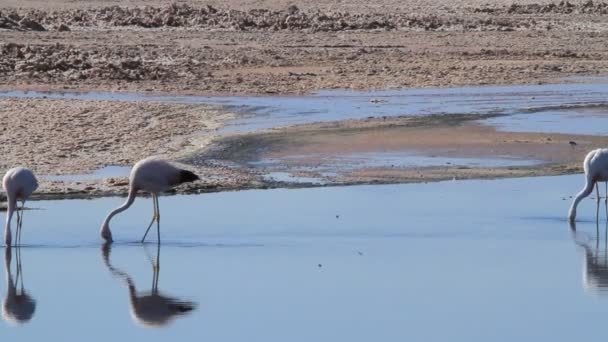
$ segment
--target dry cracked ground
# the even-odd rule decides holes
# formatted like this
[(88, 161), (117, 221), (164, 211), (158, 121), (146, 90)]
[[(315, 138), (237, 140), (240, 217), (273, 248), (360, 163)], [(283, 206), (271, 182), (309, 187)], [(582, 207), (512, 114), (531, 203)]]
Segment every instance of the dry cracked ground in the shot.
[[(182, 1), (132, 1), (4, 0), (0, 6), (0, 90), (92, 90), (187, 94), (301, 94), (321, 89), (387, 89), (467, 85), (563, 82), (566, 76), (607, 74), (608, 3), (597, 1), (452, 1), (382, 0), (373, 2), (328, 0), (300, 2), (284, 0)], [(205, 162), (201, 157), (217, 155), (229, 141), (248, 150), (244, 143), (273, 143), (255, 136), (218, 137), (214, 132), (234, 116), (209, 106), (130, 102), (5, 98), (0, 101), (0, 115), (5, 125), (2, 136), (3, 170), (17, 163), (32, 166), (40, 175), (88, 172), (105, 165), (127, 165), (146, 155), (154, 154), (183, 162), (209, 176), (190, 191), (269, 186), (234, 153), (216, 163)], [(124, 180), (109, 180), (105, 183), (44, 184), (49, 194), (103, 194), (124, 192)], [(376, 176), (358, 175), (354, 181), (412, 181), (410, 175), (397, 176), (380, 172)], [(320, 126), (318, 134), (303, 134), (319, 141), (319, 135), (336, 135)], [(574, 157), (570, 154), (563, 158), (564, 164), (580, 160), (581, 150)], [(498, 142), (514, 138), (481, 132)], [(575, 166), (565, 166), (547, 173), (571, 172)], [(589, 147), (603, 144), (603, 139), (589, 138)], [(310, 126), (292, 129), (310, 132)], [(349, 123), (368, 134), (357, 122)], [(487, 170), (486, 175), (496, 175), (495, 170)], [(281, 140), (288, 151), (290, 143)], [(401, 120), (397, 126), (411, 124)]]

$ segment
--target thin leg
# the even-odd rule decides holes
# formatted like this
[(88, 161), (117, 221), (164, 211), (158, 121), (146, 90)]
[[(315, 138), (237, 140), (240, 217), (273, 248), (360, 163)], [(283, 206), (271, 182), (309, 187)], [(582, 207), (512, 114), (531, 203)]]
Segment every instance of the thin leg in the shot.
[(160, 240), (157, 244), (157, 249), (156, 268), (156, 274), (154, 286), (154, 291), (158, 291), (158, 286), (160, 271)]
[(20, 274), (19, 285), (21, 289), (21, 293), (23, 293), (24, 289), (24, 287), (23, 282), (24, 284), (23, 276), (21, 258), (21, 250), (20, 245), (17, 245), (16, 249), (16, 266), (18, 270), (19, 276)]
[[(599, 241), (599, 202), (596, 202), (596, 236), (598, 239)], [(597, 249), (597, 246), (596, 247)]]
[(157, 241), (159, 245), (161, 241), (160, 236), (160, 215), (159, 208), (158, 197), (159, 196), (155, 195), (156, 207), (157, 213), (156, 211), (157, 229)]
[(19, 243), (19, 242), (18, 238), (21, 225), (22, 215), (22, 211), (17, 208), (16, 213), (16, 220), (15, 237), (15, 245), (18, 245)]
[(152, 219), (141, 241), (141, 243), (144, 243), (146, 237), (152, 225), (157, 218), (157, 204), (155, 198), (156, 194), (152, 194), (153, 206), (153, 214)]
[(19, 245), (15, 245), (16, 262), (15, 267), (16, 273), (15, 282), (14, 286), (16, 287), (21, 285), (21, 291), (22, 289), (22, 274), (21, 269), (20, 250)]
[(19, 236), (20, 224), (21, 220), (20, 219), (19, 212), (18, 210), (16, 214), (17, 218), (17, 223), (15, 229), (15, 237), (14, 244), (15, 246), (19, 245), (18, 236)]
[(598, 182), (597, 181), (595, 185), (596, 189), (596, 199), (598, 203), (600, 201), (600, 197), (599, 190)]
[(16, 237), (18, 246), (21, 246), (21, 234), (22, 230), (23, 218), (25, 206), (25, 200), (23, 200), (22, 203), (21, 211), (20, 222), (18, 226), (17, 235)]

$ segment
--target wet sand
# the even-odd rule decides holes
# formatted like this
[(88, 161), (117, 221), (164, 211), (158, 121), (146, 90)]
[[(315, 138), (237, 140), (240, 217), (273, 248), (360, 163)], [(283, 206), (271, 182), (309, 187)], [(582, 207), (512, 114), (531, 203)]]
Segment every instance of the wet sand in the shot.
[[(224, 138), (215, 144), (218, 148), (200, 158), (235, 161), (244, 164), (256, 165), (259, 161), (272, 160), (270, 164), (262, 164), (261, 172), (290, 172), (297, 176), (322, 179), (327, 184), (342, 184), (420, 182), (450, 179), (488, 178), (567, 174), (582, 171), (581, 161), (589, 150), (605, 146), (608, 141), (608, 137), (602, 136), (544, 133), (521, 133), (503, 132), (479, 123), (485, 119), (501, 115), (442, 115), (419, 117), (378, 118), (294, 126)], [(343, 156), (356, 154), (380, 155), (392, 152), (408, 152), (415, 155), (432, 156), (444, 161), (441, 166), (408, 166), (406, 162), (401, 165), (361, 166), (345, 164)], [(496, 157), (509, 157), (515, 166), (495, 167), (484, 167), (484, 159), (488, 159), (487, 165)], [(472, 167), (454, 165), (450, 162), (451, 158), (477, 158), (482, 166)], [(538, 161), (538, 165), (517, 166), (517, 161)]]
[[(507, 114), (495, 113), (418, 115), (377, 117), (295, 125), (241, 132), (222, 129), (241, 116), (216, 106), (147, 101), (127, 101), (9, 97), (0, 99), (4, 106), (0, 112), (6, 122), (20, 130), (6, 129), (3, 138), (4, 168), (19, 164), (31, 166), (39, 176), (42, 185), (33, 198), (73, 198), (126, 194), (128, 187), (128, 167), (141, 158), (153, 154), (172, 160), (201, 175), (201, 181), (179, 187), (173, 192), (192, 193), (263, 188), (423, 182), (451, 179), (494, 178), (568, 174), (582, 171), (581, 161), (589, 150), (608, 144), (608, 136), (558, 133), (508, 132), (486, 124), (492, 120), (515, 118), (521, 123), (518, 112)], [(581, 106), (581, 116), (603, 117), (606, 108), (592, 103), (593, 111)], [(120, 172), (108, 175), (102, 173), (105, 166), (117, 166)]]

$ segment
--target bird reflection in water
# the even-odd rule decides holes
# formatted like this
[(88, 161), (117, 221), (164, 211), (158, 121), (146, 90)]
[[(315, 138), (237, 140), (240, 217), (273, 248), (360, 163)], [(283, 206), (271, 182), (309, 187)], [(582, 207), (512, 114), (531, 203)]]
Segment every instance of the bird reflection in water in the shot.
[(2, 317), (8, 322), (16, 325), (20, 325), (29, 322), (32, 318), (36, 309), (36, 302), (26, 291), (23, 284), (23, 274), (21, 262), (21, 247), (15, 247), (16, 260), (15, 271), (17, 276), (13, 279), (11, 270), (12, 248), (5, 248), (5, 270), (7, 282), (7, 292), (2, 304)]
[(126, 273), (114, 267), (110, 261), (111, 248), (111, 244), (107, 243), (102, 246), (102, 255), (104, 264), (114, 276), (125, 281), (129, 291), (129, 299), (131, 315), (136, 322), (146, 327), (160, 327), (165, 326), (177, 317), (185, 315), (192, 311), (196, 308), (196, 303), (188, 301), (184, 301), (164, 295), (160, 292), (158, 288), (160, 264), (160, 244), (157, 244), (157, 250), (156, 259), (152, 260), (145, 246), (144, 248), (147, 256), (153, 267), (153, 277), (151, 290), (144, 292), (138, 292), (132, 278)]
[[(608, 220), (605, 226), (600, 229), (599, 214), (599, 210), (600, 202), (598, 202), (596, 213), (596, 227), (595, 238), (584, 232), (577, 232), (575, 222), (570, 222), (570, 227), (575, 243), (583, 248), (584, 252), (585, 260), (583, 267), (583, 286), (587, 289), (596, 292), (601, 295), (608, 295)], [(606, 208), (608, 214), (608, 205)]]

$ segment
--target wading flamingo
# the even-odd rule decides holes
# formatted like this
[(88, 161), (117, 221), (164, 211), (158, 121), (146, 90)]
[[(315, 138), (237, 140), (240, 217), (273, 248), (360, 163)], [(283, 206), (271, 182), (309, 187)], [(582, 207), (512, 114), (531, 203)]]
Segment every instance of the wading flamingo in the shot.
[(16, 243), (20, 245), (21, 237), (21, 229), (23, 218), (23, 212), (27, 198), (37, 189), (38, 183), (36, 178), (31, 170), (23, 167), (17, 167), (7, 171), (3, 179), (3, 187), (6, 192), (8, 205), (7, 212), (5, 234), (5, 245), (10, 247), (12, 239), (11, 229), (10, 227), (12, 216), (17, 207), (17, 201), (20, 200), (22, 204), (20, 212), (17, 212), (17, 225), (15, 237)]
[(129, 191), (127, 200), (119, 207), (110, 212), (103, 222), (100, 233), (103, 239), (108, 242), (112, 242), (112, 235), (109, 226), (109, 222), (113, 216), (129, 208), (134, 201), (137, 191), (141, 190), (151, 193), (154, 207), (152, 219), (141, 241), (143, 243), (154, 221), (157, 221), (157, 238), (160, 243), (160, 216), (158, 198), (159, 193), (170, 189), (180, 184), (188, 182), (192, 182), (199, 179), (197, 175), (189, 171), (178, 168), (166, 161), (150, 157), (136, 163), (130, 173)]
[(31, 320), (36, 310), (36, 302), (25, 290), (23, 284), (23, 274), (21, 264), (21, 249), (18, 245), (16, 248), (16, 278), (13, 280), (11, 269), (11, 258), (12, 248), (5, 248), (5, 267), (7, 286), (7, 292), (2, 304), (2, 315), (5, 320), (16, 325), (25, 323)]
[(585, 158), (583, 164), (586, 180), (585, 186), (575, 197), (569, 210), (568, 219), (573, 222), (576, 218), (576, 213), (577, 207), (580, 201), (591, 193), (595, 184), (597, 195), (597, 201), (599, 201), (599, 190), (597, 184), (599, 182), (608, 182), (608, 149), (597, 149), (589, 152)]
[(160, 266), (159, 262), (160, 256), (160, 243), (157, 244), (157, 256), (155, 262), (148, 256), (153, 267), (153, 274), (152, 287), (149, 291), (142, 293), (137, 291), (135, 284), (130, 276), (126, 273), (112, 266), (110, 260), (111, 244), (107, 243), (102, 246), (102, 258), (105, 265), (111, 273), (113, 275), (124, 280), (129, 290), (129, 301), (132, 318), (138, 323), (146, 327), (160, 327), (168, 324), (175, 318), (186, 314), (192, 311), (196, 308), (197, 304), (193, 302), (181, 300), (164, 295), (158, 290), (159, 272)]

